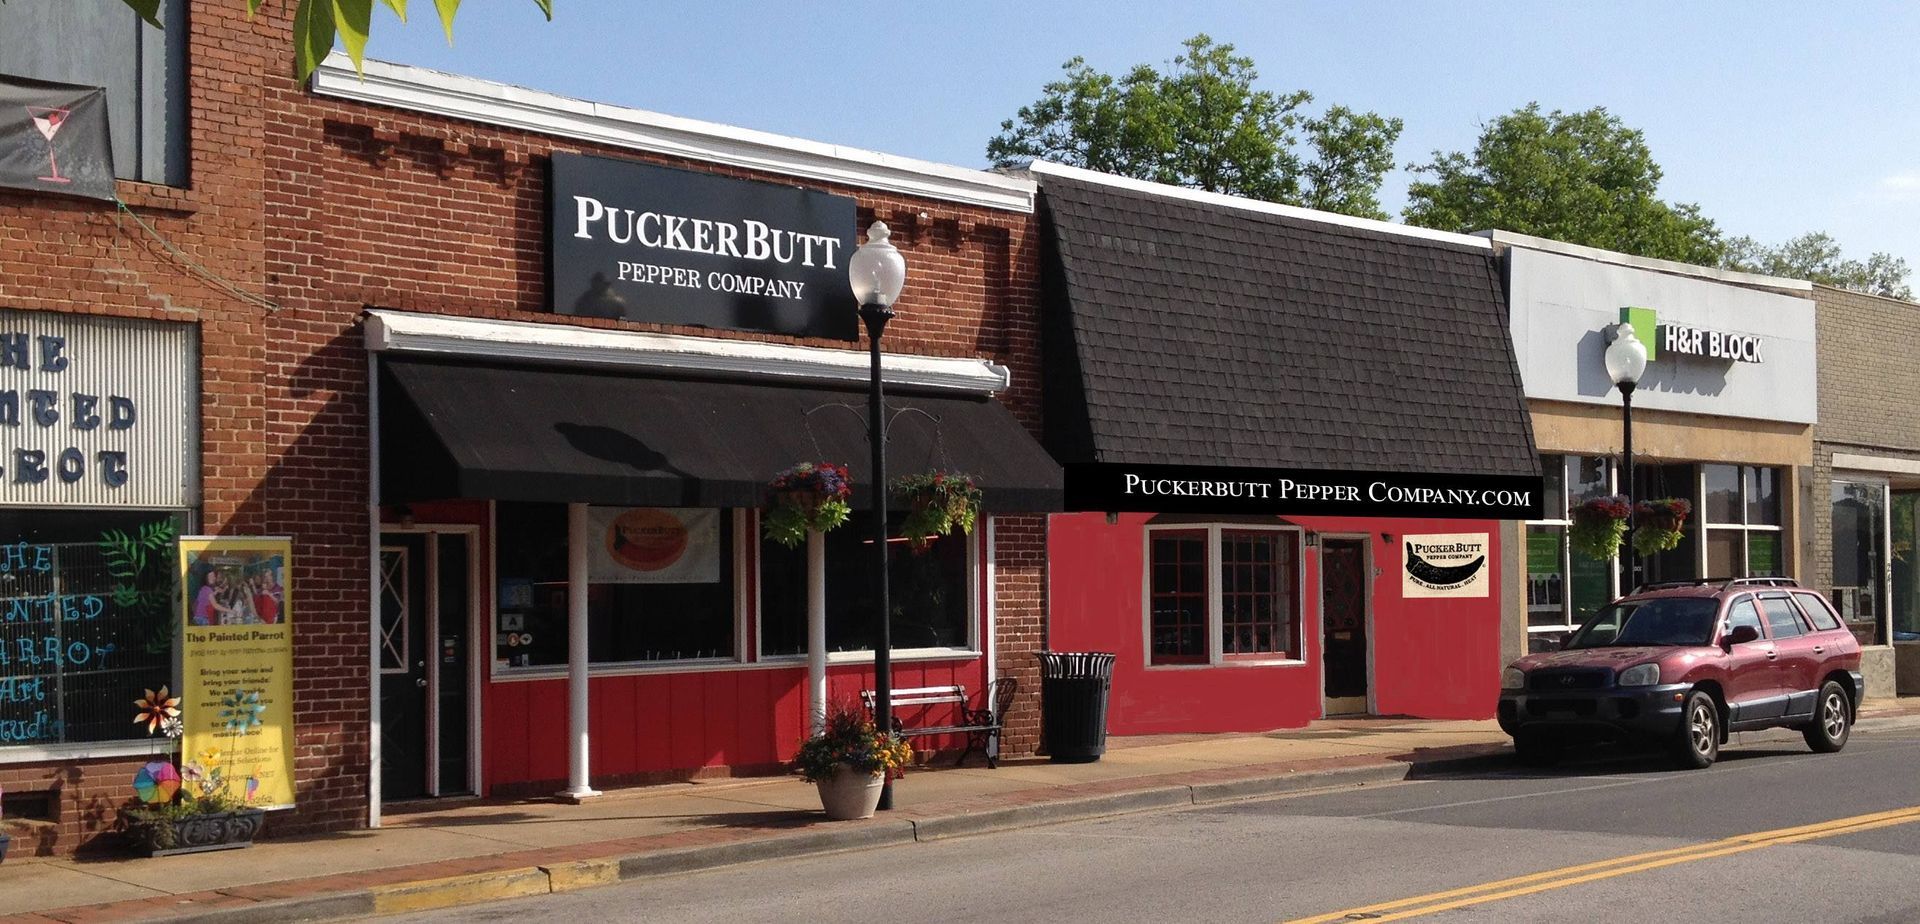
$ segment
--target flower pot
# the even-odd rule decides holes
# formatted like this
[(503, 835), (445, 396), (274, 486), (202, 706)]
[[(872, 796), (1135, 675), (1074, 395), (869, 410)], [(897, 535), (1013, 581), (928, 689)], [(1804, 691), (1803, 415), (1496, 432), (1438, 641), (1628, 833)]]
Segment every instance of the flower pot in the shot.
[(261, 826), (265, 811), (258, 809), (245, 809), (238, 811), (189, 816), (177, 819), (148, 821), (130, 825), (128, 830), (137, 850), (150, 857), (157, 857), (250, 847)]
[(844, 765), (831, 777), (816, 784), (828, 820), (845, 820), (871, 818), (875, 813), (883, 786), (884, 776), (879, 772), (866, 773)]

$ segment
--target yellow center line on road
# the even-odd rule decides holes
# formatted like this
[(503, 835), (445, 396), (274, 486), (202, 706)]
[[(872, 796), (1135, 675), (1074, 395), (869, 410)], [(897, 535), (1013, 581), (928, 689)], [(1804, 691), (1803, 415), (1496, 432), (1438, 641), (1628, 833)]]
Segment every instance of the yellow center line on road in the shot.
[(1771, 846), (1802, 842), (1920, 821), (1920, 805), (1811, 824), (1746, 834), (1711, 842), (1628, 855), (1439, 892), (1298, 919), (1287, 924), (1328, 924), (1347, 920), (1394, 921), (1577, 885), (1582, 883), (1755, 850)]

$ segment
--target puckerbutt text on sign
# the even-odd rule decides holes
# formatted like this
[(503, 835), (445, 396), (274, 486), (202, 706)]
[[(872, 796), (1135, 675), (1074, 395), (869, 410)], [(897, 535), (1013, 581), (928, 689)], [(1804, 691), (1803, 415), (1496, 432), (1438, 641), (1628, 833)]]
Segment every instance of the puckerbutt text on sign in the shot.
[(1425, 517), (1481, 519), (1539, 519), (1543, 505), (1543, 483), (1540, 477), (1456, 474), (1372, 473), (1337, 470), (1297, 470), (1099, 463), (1065, 466), (1065, 506), (1070, 511)]
[(1410, 534), (1403, 537), (1402, 597), (1412, 599), (1488, 597), (1491, 584), (1489, 556), (1490, 538), (1488, 533), (1466, 533), (1462, 534)]
[(555, 313), (854, 340), (857, 323), (846, 264), (855, 246), (855, 200), (801, 188), (704, 174), (629, 161), (560, 153), (552, 156), (549, 188), (550, 306)]

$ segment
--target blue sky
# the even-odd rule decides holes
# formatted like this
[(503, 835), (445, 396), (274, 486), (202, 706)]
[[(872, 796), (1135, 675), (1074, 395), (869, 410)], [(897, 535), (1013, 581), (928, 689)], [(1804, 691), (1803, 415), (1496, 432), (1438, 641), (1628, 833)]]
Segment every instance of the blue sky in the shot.
[[(1533, 100), (1564, 111), (1604, 105), (1644, 133), (1666, 175), (1661, 193), (1670, 200), (1697, 203), (1727, 231), (1775, 242), (1811, 229), (1830, 232), (1856, 257), (1881, 249), (1920, 264), (1920, 4), (1671, 3), (1239, 2), (1077, 3), (1024, 2), (666, 3), (649, 0), (555, 0), (556, 20), (545, 24), (531, 0), (470, 0), (457, 19), (456, 44), (449, 49), (429, 4), (416, 0), (413, 21), (403, 27), (381, 10), (368, 57), (436, 68), (594, 100), (968, 166), (983, 166), (985, 141), (1076, 53), (1109, 73), (1140, 63), (1165, 64), (1186, 37), (1203, 31), (1255, 58), (1265, 89), (1313, 91), (1313, 110), (1333, 102), (1401, 117), (1407, 124), (1395, 155), (1402, 164), (1473, 145), (1481, 123)], [(1382, 199), (1397, 214), (1409, 177), (1399, 170), (1388, 181)]]

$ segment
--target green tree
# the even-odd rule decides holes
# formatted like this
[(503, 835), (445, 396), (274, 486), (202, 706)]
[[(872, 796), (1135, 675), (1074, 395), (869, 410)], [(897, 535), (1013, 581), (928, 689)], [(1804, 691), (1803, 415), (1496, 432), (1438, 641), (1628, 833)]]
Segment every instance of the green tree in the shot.
[(1534, 102), (1485, 126), (1472, 152), (1435, 152), (1430, 163), (1408, 165), (1416, 174), (1403, 215), (1409, 224), (1458, 232), (1499, 229), (1643, 256), (1718, 266), (1726, 248), (1718, 227), (1693, 204), (1670, 204), (1657, 196), (1662, 173), (1640, 131), (1628, 127), (1603, 107), (1572, 113), (1543, 113)]
[(1378, 203), (1378, 186), (1394, 164), (1392, 150), (1402, 128), (1401, 120), (1335, 106), (1318, 118), (1304, 117), (1298, 110), (1313, 100), (1306, 90), (1281, 94), (1253, 88), (1258, 75), (1251, 58), (1233, 54), (1234, 47), (1201, 34), (1189, 39), (1164, 73), (1144, 63), (1117, 77), (1094, 69), (1078, 56), (1064, 63), (1064, 78), (1046, 84), (1039, 100), (1020, 109), (987, 144), (988, 158), (998, 166), (1016, 166), (1040, 158), (1113, 174), (1272, 201), (1329, 209), (1367, 217), (1386, 218)]
[(1772, 247), (1763, 245), (1747, 235), (1728, 240), (1724, 266), (1731, 269), (1799, 279), (1871, 294), (1912, 301), (1913, 292), (1908, 282), (1910, 271), (1906, 261), (1883, 252), (1874, 252), (1865, 261), (1845, 258), (1840, 244), (1825, 232), (1809, 232)]
[[(297, 0), (293, 30), (296, 78), (304, 82), (333, 47), (337, 35), (358, 71), (363, 65), (364, 51), (370, 29), (374, 0)], [(453, 21), (462, 0), (433, 0), (450, 44), (453, 39)], [(161, 27), (157, 17), (162, 0), (123, 0), (151, 25)], [(405, 22), (407, 15), (407, 0), (378, 0)], [(552, 18), (552, 0), (533, 0), (550, 22)], [(249, 16), (255, 15), (265, 0), (246, 0)]]

